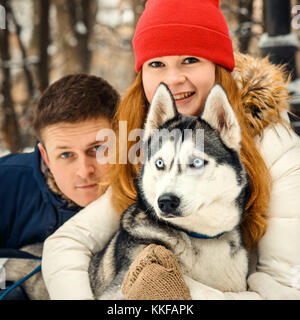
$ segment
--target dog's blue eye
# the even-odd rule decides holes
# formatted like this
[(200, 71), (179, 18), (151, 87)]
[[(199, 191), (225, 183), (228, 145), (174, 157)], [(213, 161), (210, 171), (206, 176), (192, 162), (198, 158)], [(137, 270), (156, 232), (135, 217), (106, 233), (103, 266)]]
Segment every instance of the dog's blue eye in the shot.
[(191, 167), (195, 168), (199, 168), (198, 169), (203, 167), (204, 165), (204, 160), (200, 158), (196, 158), (194, 159), (193, 160), (191, 166)]
[(163, 170), (165, 166), (164, 161), (161, 159), (157, 159), (155, 163), (156, 167), (160, 170)]

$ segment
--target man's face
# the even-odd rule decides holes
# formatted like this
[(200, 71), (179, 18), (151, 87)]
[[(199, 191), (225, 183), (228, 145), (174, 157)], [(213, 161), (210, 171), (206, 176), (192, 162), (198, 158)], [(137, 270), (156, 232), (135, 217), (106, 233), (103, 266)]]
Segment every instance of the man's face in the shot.
[(56, 184), (62, 193), (78, 205), (84, 207), (99, 197), (105, 190), (97, 185), (103, 178), (108, 168), (107, 164), (102, 165), (97, 162), (96, 157), (96, 151), (105, 142), (96, 141), (96, 137), (99, 130), (106, 128), (111, 128), (110, 122), (107, 118), (102, 117), (77, 123), (59, 123), (45, 127), (41, 132), (43, 143), (38, 145), (40, 151), (43, 158), (54, 177)]

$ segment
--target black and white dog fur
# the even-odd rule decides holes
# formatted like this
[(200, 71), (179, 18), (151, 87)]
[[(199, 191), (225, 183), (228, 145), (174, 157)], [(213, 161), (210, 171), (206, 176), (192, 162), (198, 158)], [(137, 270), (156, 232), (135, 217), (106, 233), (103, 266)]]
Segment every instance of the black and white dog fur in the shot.
[[(167, 86), (162, 83), (158, 88), (151, 104), (145, 126), (144, 140), (147, 152), (136, 184), (137, 192), (137, 202), (129, 207), (122, 215), (120, 229), (112, 238), (105, 249), (92, 257), (89, 268), (91, 287), (96, 299), (122, 299), (121, 286), (124, 278), (131, 264), (137, 256), (148, 244), (155, 243), (165, 246), (173, 252), (178, 260), (193, 299), (198, 299), (193, 286), (195, 282), (226, 292), (238, 292), (246, 290), (246, 279), (248, 271), (248, 260), (247, 253), (243, 245), (239, 225), (248, 199), (249, 189), (248, 177), (240, 159), (241, 129), (223, 88), (217, 84), (212, 88), (207, 98), (202, 116), (196, 117), (178, 114), (173, 97)], [(163, 129), (172, 132), (181, 132), (181, 135), (171, 135), (164, 140), (156, 134)], [(196, 142), (196, 132), (204, 132), (202, 147)], [(189, 128), (192, 133), (187, 137), (182, 133)]]

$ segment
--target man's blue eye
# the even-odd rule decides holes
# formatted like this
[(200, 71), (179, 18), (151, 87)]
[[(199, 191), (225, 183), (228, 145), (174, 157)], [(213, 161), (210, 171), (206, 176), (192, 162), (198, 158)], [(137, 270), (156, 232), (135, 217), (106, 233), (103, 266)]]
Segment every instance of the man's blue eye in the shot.
[(97, 151), (105, 146), (102, 145), (98, 145), (93, 147), (93, 151), (97, 152)]
[(163, 160), (161, 159), (157, 159), (155, 163), (155, 164), (157, 168), (157, 169), (162, 170), (165, 168), (165, 165)]
[(63, 153), (59, 156), (63, 159), (69, 158), (71, 154), (69, 153), (71, 152), (65, 152)]

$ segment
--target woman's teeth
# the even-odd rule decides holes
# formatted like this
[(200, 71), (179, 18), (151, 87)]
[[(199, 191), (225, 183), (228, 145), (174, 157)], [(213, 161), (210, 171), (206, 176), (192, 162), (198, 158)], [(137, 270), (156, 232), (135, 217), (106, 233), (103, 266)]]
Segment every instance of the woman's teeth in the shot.
[(173, 96), (175, 101), (177, 100), (181, 100), (189, 97), (195, 93), (193, 92), (188, 92), (179, 94)]

